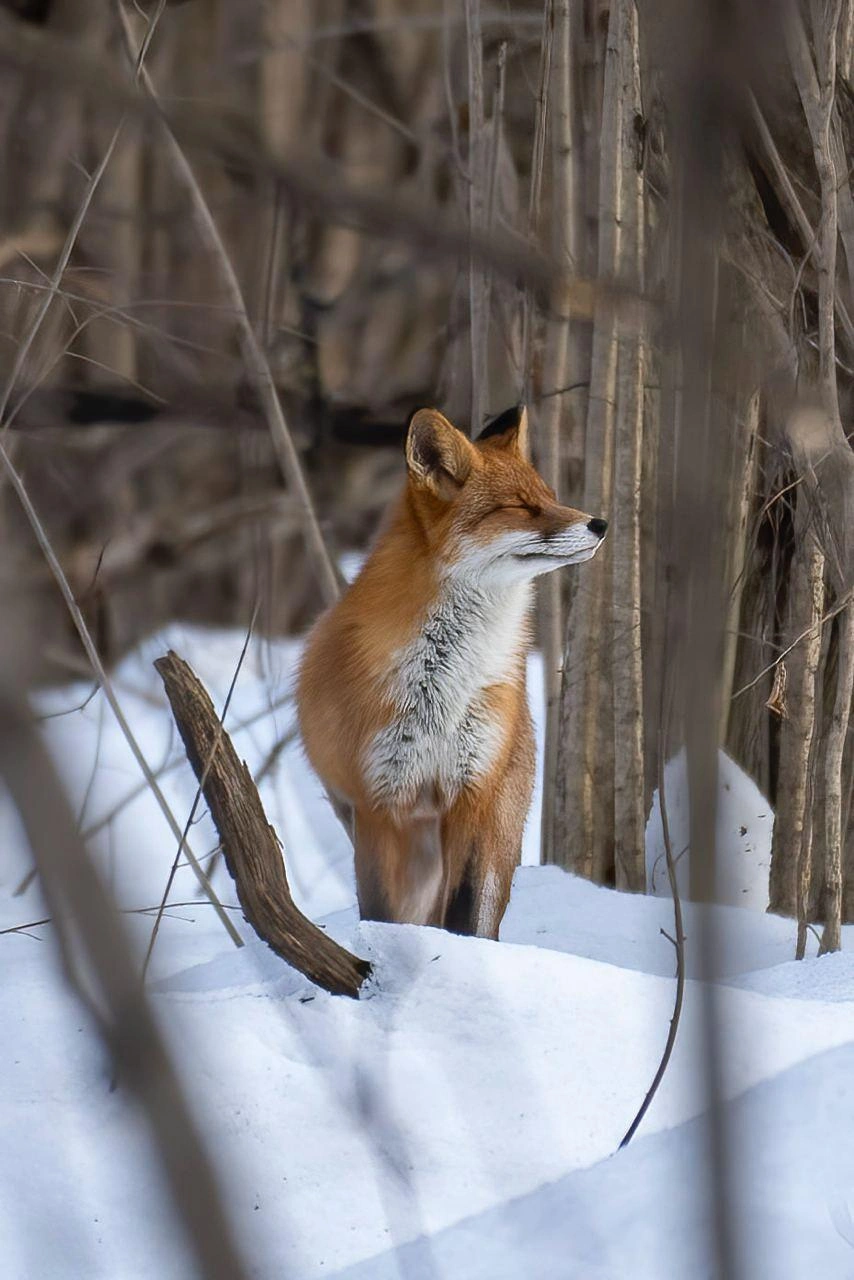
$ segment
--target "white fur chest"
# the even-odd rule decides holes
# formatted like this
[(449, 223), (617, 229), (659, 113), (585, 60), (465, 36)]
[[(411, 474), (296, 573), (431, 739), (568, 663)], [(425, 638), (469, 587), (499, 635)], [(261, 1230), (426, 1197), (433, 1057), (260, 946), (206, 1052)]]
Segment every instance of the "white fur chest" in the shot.
[(450, 580), (436, 605), (431, 609), (417, 638), (398, 653), (388, 678), (388, 689), (397, 710), (392, 720), (369, 744), (364, 763), (366, 779), (375, 799), (392, 807), (411, 805), (424, 787), (437, 786), (445, 801), (452, 799), (465, 785), (487, 772), (502, 742), (502, 725), (487, 712), (480, 695), (489, 686), (512, 679), (526, 640), (525, 624), (530, 605), (531, 588), (527, 582), (488, 591)]

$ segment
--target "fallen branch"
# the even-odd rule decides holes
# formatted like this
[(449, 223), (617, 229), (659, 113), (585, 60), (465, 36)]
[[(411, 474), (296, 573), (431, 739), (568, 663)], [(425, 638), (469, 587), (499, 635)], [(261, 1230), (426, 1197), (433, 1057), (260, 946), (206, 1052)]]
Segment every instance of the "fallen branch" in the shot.
[(245, 763), (241, 762), (204, 688), (187, 663), (172, 651), (154, 663), (163, 681), (182, 740), (221, 839), (226, 864), (233, 879), (245, 919), (275, 953), (328, 992), (356, 997), (371, 969), (369, 963), (348, 952), (305, 917), (295, 905), (290, 892), (278, 837), (266, 818), (256, 786)]

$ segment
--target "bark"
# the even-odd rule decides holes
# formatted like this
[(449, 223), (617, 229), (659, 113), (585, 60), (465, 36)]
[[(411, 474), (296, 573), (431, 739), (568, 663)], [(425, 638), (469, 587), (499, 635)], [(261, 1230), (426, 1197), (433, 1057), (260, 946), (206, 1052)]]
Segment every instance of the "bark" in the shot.
[[(645, 887), (645, 850), (643, 680), (641, 636), (641, 587), (640, 508), (643, 452), (645, 349), (643, 332), (619, 334), (614, 468), (611, 632), (613, 636), (614, 814), (616, 885), (637, 891)], [(641, 95), (637, 13), (633, 1), (617, 6), (621, 77), (620, 94), (620, 182), (622, 198), (617, 279), (628, 289), (644, 291), (645, 222), (643, 172), (638, 152), (636, 122), (644, 117)]]
[[(610, 648), (605, 628), (605, 591), (610, 579), (611, 543), (608, 539), (596, 559), (579, 571), (584, 577), (576, 584), (566, 630), (556, 774), (553, 861), (596, 880), (605, 880), (613, 870), (613, 706), (608, 685)], [(595, 307), (586, 436), (583, 508), (595, 515), (610, 511), (613, 485), (613, 447), (617, 360), (617, 322), (614, 305), (604, 296)], [(623, 84), (619, 36), (620, 20), (626, 6), (624, 0), (611, 8), (606, 48), (599, 167), (598, 277), (613, 281), (617, 273), (622, 209), (621, 162)]]
[(793, 8), (786, 26), (790, 60), (811, 136), (814, 158), (819, 177), (821, 201), (821, 225), (818, 233), (817, 268), (819, 283), (819, 345), (821, 393), (825, 408), (836, 419), (839, 415), (836, 369), (834, 314), (836, 283), (836, 253), (838, 222), (838, 184), (844, 181), (847, 187), (847, 165), (837, 174), (833, 107), (836, 75), (836, 35), (841, 9), (841, 0), (830, 0), (814, 33), (818, 70), (816, 74), (803, 24)]
[(833, 710), (828, 733), (825, 766), (825, 812), (826, 834), (824, 874), (824, 915), (825, 923), (820, 946), (820, 954), (840, 949), (843, 897), (843, 840), (845, 813), (844, 796), (844, 755), (854, 689), (854, 603), (849, 603), (837, 619), (838, 641), (836, 687)]
[(759, 411), (760, 397), (757, 391), (750, 397), (743, 415), (737, 414), (733, 429), (734, 436), (728, 487), (727, 540), (726, 550), (727, 562), (725, 584), (728, 595), (724, 645), (720, 740), (726, 742), (728, 735), (743, 596), (747, 569), (746, 560), (748, 521), (755, 478), (758, 449)]
[[(469, 84), (468, 209), (469, 225), (473, 235), (484, 228), (487, 199), (487, 139), (485, 123), (483, 53), (480, 0), (465, 0)], [(470, 411), (471, 435), (476, 436), (483, 425), (486, 384), (486, 361), (489, 318), (486, 274), (470, 256), (469, 265), (469, 314), (471, 357), (471, 404)]]
[(790, 617), (790, 640), (798, 641), (786, 660), (786, 715), (781, 730), (780, 764), (777, 790), (778, 801), (773, 840), (769, 891), (771, 911), (796, 916), (805, 909), (806, 893), (811, 861), (807, 814), (810, 760), (816, 713), (815, 685), (821, 642), (821, 630), (823, 557), (801, 500), (796, 525), (796, 544), (792, 567)]
[(207, 693), (187, 664), (171, 651), (154, 663), (163, 681), (190, 762), (200, 784), (222, 843), (225, 860), (247, 922), (277, 955), (327, 991), (356, 998), (371, 970), (369, 964), (341, 947), (303, 915), (292, 901), (278, 837), (266, 818), (255, 783), (246, 765), (239, 760), (229, 737), (221, 725)]
[[(574, 55), (570, 6), (565, 0), (554, 5), (551, 84), (552, 202), (553, 250), (556, 260), (570, 270), (577, 265), (578, 245), (576, 231), (578, 208), (576, 185), (577, 147), (573, 108), (573, 67)], [(563, 634), (563, 583), (561, 574), (548, 575), (540, 587), (541, 625), (546, 709), (541, 854), (542, 862), (554, 862), (555, 775), (557, 763)], [(540, 468), (545, 479), (559, 495), (562, 490), (562, 457), (564, 438), (576, 436), (572, 403), (566, 394), (553, 394), (572, 383), (571, 313), (558, 313), (548, 323), (542, 383), (548, 395), (540, 414)]]

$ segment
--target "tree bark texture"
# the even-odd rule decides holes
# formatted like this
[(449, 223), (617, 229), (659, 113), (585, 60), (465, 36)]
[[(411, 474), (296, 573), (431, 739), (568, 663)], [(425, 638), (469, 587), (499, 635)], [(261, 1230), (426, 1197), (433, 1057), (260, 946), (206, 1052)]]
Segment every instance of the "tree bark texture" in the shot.
[(256, 786), (245, 763), (240, 761), (200, 681), (182, 659), (172, 651), (154, 663), (163, 681), (182, 740), (221, 839), (225, 860), (247, 922), (277, 955), (327, 991), (356, 998), (370, 971), (370, 965), (341, 947), (300, 912), (291, 898), (279, 839), (266, 818)]
[(777, 817), (775, 821), (770, 882), (770, 910), (797, 917), (806, 897), (802, 888), (810, 866), (809, 851), (805, 849), (805, 835), (810, 783), (809, 769), (816, 714), (816, 674), (821, 643), (820, 623), (823, 600), (823, 556), (801, 502), (800, 517), (796, 524), (796, 541), (792, 573), (792, 595), (789, 611), (791, 640), (794, 646), (786, 660), (786, 711), (781, 728), (780, 762)]

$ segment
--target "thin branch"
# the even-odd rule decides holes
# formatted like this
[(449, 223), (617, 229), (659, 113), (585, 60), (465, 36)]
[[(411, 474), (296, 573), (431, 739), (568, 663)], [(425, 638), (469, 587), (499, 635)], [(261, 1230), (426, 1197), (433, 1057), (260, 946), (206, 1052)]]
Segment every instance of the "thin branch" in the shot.
[(619, 1150), (628, 1145), (646, 1114), (660, 1086), (670, 1062), (676, 1041), (684, 999), (685, 975), (685, 940), (681, 902), (676, 873), (676, 861), (673, 855), (666, 798), (665, 775), (666, 724), (669, 719), (662, 708), (662, 719), (659, 726), (658, 747), (658, 785), (663, 838), (668, 876), (674, 911), (674, 929), (675, 937), (665, 934), (674, 946), (676, 955), (676, 988), (673, 1012), (663, 1053), (658, 1067), (640, 1108), (619, 1145)]
[[(4, 434), (8, 427), (5, 417), (10, 396), (51, 304), (59, 291), (69, 261), (99, 185), (114, 153), (125, 122), (124, 115), (116, 127), (101, 160), (87, 182), (82, 199), (73, 219), (52, 275), (49, 287), (43, 296), (28, 328), (19, 345), (0, 399), (0, 434)], [(137, 60), (135, 75), (137, 81), (142, 72), (144, 58), (166, 4), (166, 0), (158, 0), (157, 8), (149, 20)]]
[[(798, 230), (806, 257), (811, 256), (817, 242), (817, 234), (813, 229), (795, 190), (770, 130), (755, 96), (750, 90), (749, 97), (751, 109), (760, 138), (777, 184), (777, 193), (790, 219)], [(837, 297), (835, 301), (836, 310), (850, 344), (854, 348), (854, 323), (841, 299)]]
[(835, 606), (823, 614), (816, 622), (805, 629), (769, 664), (765, 667), (750, 681), (743, 686), (732, 695), (733, 701), (754, 687), (767, 675), (771, 673), (800, 643), (812, 636), (814, 632), (820, 631), (824, 624), (832, 619), (839, 613), (844, 610), (854, 597), (854, 588), (845, 593)]

